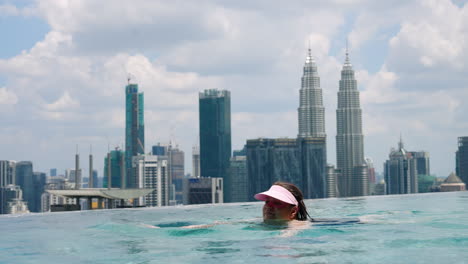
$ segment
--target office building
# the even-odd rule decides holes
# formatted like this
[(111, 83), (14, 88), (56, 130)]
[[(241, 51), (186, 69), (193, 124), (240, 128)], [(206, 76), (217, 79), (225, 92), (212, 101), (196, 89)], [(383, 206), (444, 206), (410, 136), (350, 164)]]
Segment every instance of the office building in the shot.
[(140, 154), (144, 154), (145, 145), (144, 144), (144, 94), (138, 92), (138, 85), (129, 83), (126, 87), (126, 116), (125, 139), (125, 168), (126, 168), (124, 185), (128, 188), (136, 188), (138, 183), (132, 172), (132, 158)]
[(125, 161), (126, 157), (125, 152), (121, 150), (118, 147), (114, 150), (110, 151), (105, 158), (104, 163), (103, 187), (104, 188), (127, 188), (125, 173), (126, 173), (125, 165)]
[(373, 192), (374, 194), (374, 190), (376, 183), (376, 179), (375, 170), (373, 162), (374, 161), (370, 158), (365, 158), (365, 162), (367, 166), (368, 184), (368, 194), (372, 195)]
[(246, 156), (236, 155), (231, 158), (230, 162), (229, 173), (229, 177), (231, 180), (231, 185), (226, 187), (231, 189), (230, 190), (231, 195), (230, 200), (232, 202), (246, 202), (250, 200), (249, 196), (248, 187), (247, 163)]
[(168, 147), (161, 145), (159, 142), (158, 145), (156, 145), (152, 146), (152, 155), (158, 156), (162, 156), (166, 155), (166, 148)]
[(132, 166), (133, 172), (138, 182), (136, 188), (143, 188), (154, 189), (151, 193), (138, 199), (138, 205), (143, 206), (165, 206), (169, 205), (170, 196), (169, 195), (170, 189), (169, 171), (168, 173), (169, 163), (167, 156), (143, 155), (138, 155), (133, 158)]
[(325, 137), (325, 119), (324, 114), (325, 110), (323, 104), (322, 90), (320, 86), (320, 79), (315, 61), (312, 57), (310, 48), (309, 47), (303, 71), (303, 76), (301, 80), (300, 99), (300, 105), (298, 109), (299, 132), (297, 137)]
[(458, 149), (456, 152), (456, 175), (466, 184), (468, 184), (468, 137), (459, 137), (458, 140)]
[(307, 138), (287, 139), (289, 138), (269, 139), (263, 138), (248, 140), (246, 145), (249, 194), (249, 198), (252, 202), (254, 194), (267, 190), (276, 181), (283, 181), (292, 183), (299, 187), (302, 191), (305, 199), (319, 198), (323, 198), (327, 197), (326, 159), (326, 141), (325, 137), (321, 137), (315, 138), (311, 137)]
[(364, 147), (362, 129), (362, 111), (360, 107), (360, 103), (359, 92), (357, 88), (357, 82), (354, 76), (354, 71), (349, 59), (348, 53), (346, 50), (346, 59), (341, 74), (341, 79), (339, 83), (337, 115), (337, 131), (336, 140), (337, 170), (340, 172), (337, 174), (338, 194), (339, 197), (364, 196), (368, 194), (368, 179), (367, 170), (364, 158)]
[(35, 204), (34, 200), (35, 198), (34, 183), (33, 170), (33, 166), (32, 162), (28, 161), (21, 161), (16, 164), (16, 174), (15, 178), (16, 180), (16, 184), (21, 188), (24, 201), (30, 206)]
[(6, 186), (9, 185), (15, 185), (15, 173), (16, 163), (15, 161), (1, 160), (0, 161), (0, 187)]
[(22, 196), (22, 191), (19, 186), (10, 184), (2, 187), (0, 187), (0, 214), (10, 214), (29, 213), (27, 203), (23, 201)]
[(185, 156), (183, 151), (176, 146), (170, 144), (167, 148), (166, 154), (168, 159), (169, 165), (169, 182), (172, 186), (169, 187), (175, 191), (170, 191), (170, 200), (174, 201), (177, 204), (182, 204), (183, 196), (182, 194), (183, 190), (183, 180), (185, 173)]
[(372, 192), (371, 195), (386, 195), (386, 184), (384, 180), (383, 179), (376, 183), (376, 184), (373, 190), (373, 194)]
[(203, 177), (197, 178), (184, 178), (183, 183), (183, 205), (196, 204), (208, 204), (223, 203), (223, 178)]
[(192, 177), (200, 177), (200, 150), (198, 146), (193, 146), (192, 151)]
[(416, 161), (416, 166), (417, 174), (420, 175), (430, 175), (430, 157), (429, 152), (423, 151), (412, 151), (411, 154)]
[(337, 197), (337, 182), (336, 184), (337, 178), (337, 171), (333, 165), (330, 164), (326, 166), (326, 181), (327, 185), (326, 197), (329, 198)]
[(392, 149), (389, 155), (389, 159), (384, 163), (384, 174), (386, 186), (386, 194), (399, 194), (418, 193), (418, 184), (417, 165), (416, 161), (411, 154), (411, 152), (407, 152), (404, 148), (401, 138), (397, 149)]
[(41, 172), (34, 172), (33, 175), (33, 186), (34, 196), (33, 203), (29, 202), (28, 205), (29, 211), (34, 212), (42, 212), (42, 207), (41, 202), (42, 196), (44, 192), (46, 184), (46, 174)]
[[(200, 151), (200, 175), (204, 177), (223, 178), (224, 190), (228, 190), (226, 187), (230, 185), (230, 181), (227, 174), (231, 155), (231, 125), (230, 92), (225, 90), (209, 89), (199, 93), (199, 107)], [(224, 202), (230, 202), (226, 198), (231, 196), (227, 191), (224, 192), (225, 197)]]
[(76, 174), (76, 169), (72, 169), (70, 168), (65, 170), (65, 177), (70, 181), (68, 182), (74, 183), (74, 188), (76, 188), (76, 181), (77, 177), (80, 178), (82, 177), (82, 169), (79, 168), (78, 170), (78, 174), (77, 176)]
[(56, 168), (52, 168), (51, 167), (49, 176), (52, 177), (58, 176), (57, 175), (57, 169)]

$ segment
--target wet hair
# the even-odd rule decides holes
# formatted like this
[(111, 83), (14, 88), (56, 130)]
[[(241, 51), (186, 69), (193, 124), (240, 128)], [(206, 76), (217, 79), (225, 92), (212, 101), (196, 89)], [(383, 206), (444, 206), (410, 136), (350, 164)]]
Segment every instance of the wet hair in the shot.
[(295, 197), (298, 202), (298, 209), (295, 220), (305, 221), (309, 218), (308, 217), (312, 219), (308, 213), (305, 205), (303, 201), (303, 195), (301, 191), (298, 187), (293, 184), (285, 182), (278, 181), (273, 184), (273, 185), (277, 185), (282, 187), (286, 189)]

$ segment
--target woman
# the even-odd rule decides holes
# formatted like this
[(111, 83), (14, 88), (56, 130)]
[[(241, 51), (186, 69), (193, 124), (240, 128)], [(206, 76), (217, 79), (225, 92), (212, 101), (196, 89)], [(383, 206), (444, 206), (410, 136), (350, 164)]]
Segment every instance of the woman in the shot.
[(310, 216), (303, 201), (303, 194), (294, 184), (283, 182), (275, 182), (268, 191), (256, 194), (254, 197), (258, 200), (265, 201), (263, 208), (263, 218), (265, 223), (283, 223), (294, 220), (302, 221), (306, 221)]

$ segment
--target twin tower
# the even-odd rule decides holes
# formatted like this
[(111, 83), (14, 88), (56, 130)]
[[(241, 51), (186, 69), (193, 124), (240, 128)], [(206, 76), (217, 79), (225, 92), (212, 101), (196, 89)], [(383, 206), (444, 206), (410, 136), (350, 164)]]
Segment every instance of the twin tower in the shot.
[[(362, 111), (360, 107), (360, 102), (359, 93), (353, 69), (349, 59), (348, 53), (346, 50), (346, 58), (341, 73), (341, 80), (339, 81), (338, 102), (336, 113), (337, 130), (336, 141), (336, 156), (337, 164), (336, 169), (332, 166), (327, 166), (327, 183), (334, 186), (328, 186), (330, 196), (342, 197), (357, 196), (363, 196), (368, 194), (368, 186), (367, 167), (364, 157), (364, 153), (362, 127)], [(305, 62), (300, 93), (300, 105), (298, 109), (299, 132), (298, 138), (315, 137), (326, 137), (325, 128), (325, 108), (324, 108), (322, 91), (316, 63), (312, 57), (310, 48)]]

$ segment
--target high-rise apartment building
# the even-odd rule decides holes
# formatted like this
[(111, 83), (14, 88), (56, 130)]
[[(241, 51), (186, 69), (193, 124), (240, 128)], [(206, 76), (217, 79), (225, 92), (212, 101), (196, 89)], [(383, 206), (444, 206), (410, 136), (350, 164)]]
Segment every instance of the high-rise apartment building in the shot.
[(12, 161), (4, 160), (0, 160), (0, 187), (2, 187), (8, 185), (15, 185), (15, 172), (16, 162)]
[(138, 198), (138, 205), (153, 206), (165, 206), (169, 205), (169, 185), (170, 185), (168, 168), (169, 164), (168, 160), (166, 156), (144, 155), (133, 156), (132, 166), (133, 172), (138, 182), (136, 188), (143, 188), (154, 189), (154, 191), (143, 197)]
[[(202, 177), (206, 177), (223, 178), (224, 190), (228, 190), (226, 187), (230, 185), (230, 181), (228, 177), (228, 170), (231, 154), (231, 123), (230, 92), (226, 90), (209, 89), (199, 93), (199, 107), (200, 151), (200, 173)], [(228, 198), (231, 195), (226, 191), (224, 191), (224, 202), (229, 202)]]
[[(104, 160), (103, 188), (127, 188), (125, 173), (126, 173), (125, 165), (125, 161), (126, 156), (124, 151), (123, 151), (118, 148), (114, 150), (110, 151), (107, 155)], [(110, 181), (110, 186), (109, 184)]]
[(299, 132), (297, 137), (325, 137), (325, 122), (322, 90), (320, 86), (320, 79), (315, 61), (312, 57), (310, 48), (309, 47), (303, 71), (303, 76), (301, 80), (300, 99), (300, 105), (298, 109)]
[(368, 194), (368, 183), (367, 168), (364, 158), (364, 147), (362, 129), (362, 112), (360, 106), (359, 92), (357, 88), (357, 82), (354, 76), (354, 71), (349, 59), (348, 52), (346, 52), (346, 59), (341, 74), (341, 79), (339, 83), (337, 115), (337, 134), (336, 138), (337, 160), (337, 169), (340, 173), (337, 173), (338, 197), (359, 196), (363, 196)]
[(459, 137), (458, 140), (458, 149), (456, 152), (456, 173), (458, 176), (464, 183), (468, 185), (468, 137)]
[(387, 194), (401, 194), (418, 193), (418, 181), (417, 164), (416, 159), (412, 156), (411, 152), (405, 151), (401, 138), (398, 145), (398, 149), (392, 149), (390, 153), (389, 158), (384, 164), (384, 174)]
[(138, 85), (129, 83), (126, 87), (126, 117), (125, 140), (125, 149), (126, 187), (131, 188), (136, 188), (137, 181), (132, 172), (132, 157), (144, 153), (144, 94), (138, 92)]

